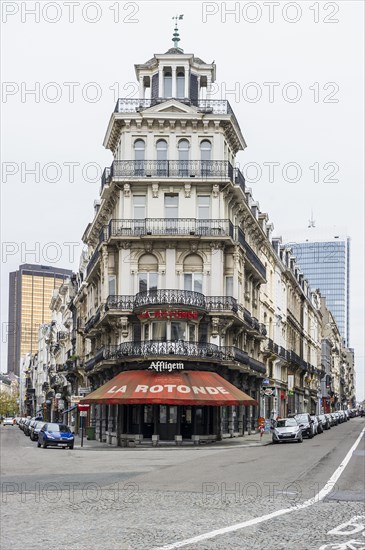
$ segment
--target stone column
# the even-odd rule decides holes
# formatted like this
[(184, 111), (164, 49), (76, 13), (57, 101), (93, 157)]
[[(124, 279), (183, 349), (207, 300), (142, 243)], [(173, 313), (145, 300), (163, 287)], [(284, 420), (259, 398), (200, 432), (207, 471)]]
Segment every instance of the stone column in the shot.
[(184, 81), (185, 86), (184, 93), (185, 98), (189, 98), (189, 75), (190, 77), (189, 70), (189, 66), (185, 66), (187, 67), (184, 67), (184, 72), (185, 76)]
[(139, 95), (140, 99), (144, 99), (145, 95), (145, 92), (143, 80), (143, 76), (139, 76)]

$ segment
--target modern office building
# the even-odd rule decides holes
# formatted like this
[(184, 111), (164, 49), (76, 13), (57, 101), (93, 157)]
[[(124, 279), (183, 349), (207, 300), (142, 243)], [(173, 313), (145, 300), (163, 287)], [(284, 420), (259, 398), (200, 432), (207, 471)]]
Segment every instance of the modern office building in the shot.
[(58, 288), (64, 280), (72, 275), (72, 271), (65, 269), (33, 264), (21, 264), (18, 270), (9, 274), (9, 301), (8, 324), (8, 373), (12, 372), (19, 376), (20, 360), (26, 353), (35, 353), (38, 348), (38, 329), (41, 324), (50, 322), (51, 316), (50, 303), (54, 289)]
[(310, 228), (306, 239), (289, 244), (305, 277), (307, 278), (312, 289), (319, 289), (321, 293), (326, 299), (327, 307), (332, 313), (347, 347), (349, 346), (349, 302), (350, 280), (350, 239), (340, 234), (333, 233), (331, 237), (322, 234), (314, 228)]

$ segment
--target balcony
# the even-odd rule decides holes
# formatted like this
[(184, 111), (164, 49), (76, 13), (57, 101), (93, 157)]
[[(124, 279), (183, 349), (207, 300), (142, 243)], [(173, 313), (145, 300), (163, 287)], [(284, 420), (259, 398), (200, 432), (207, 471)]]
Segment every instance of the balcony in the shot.
[(131, 178), (142, 179), (148, 178), (199, 179), (218, 179), (222, 181), (230, 180), (241, 187), (243, 175), (238, 175), (239, 170), (234, 171), (233, 167), (229, 161), (219, 160), (208, 160), (204, 161), (198, 160), (185, 161), (173, 160), (154, 160), (115, 160), (109, 168), (105, 168), (101, 180), (102, 191), (107, 183), (108, 185), (113, 178), (122, 180)]
[(232, 311), (237, 314), (238, 310), (238, 303), (236, 299), (230, 296), (213, 296), (205, 298), (206, 309), (209, 311), (220, 312)]
[(189, 106), (197, 107), (198, 112), (209, 114), (227, 114), (232, 116), (238, 127), (238, 124), (236, 118), (228, 100), (199, 99), (175, 98), (152, 98), (148, 99), (130, 98), (119, 98), (117, 101), (114, 112), (117, 113), (136, 113), (168, 101), (172, 99)]
[(246, 257), (247, 259), (261, 276), (266, 282), (266, 269), (265, 267), (256, 254), (248, 244), (245, 240), (243, 245), (246, 253)]
[(205, 296), (198, 292), (184, 290), (166, 289), (161, 289), (159, 290), (145, 291), (137, 293), (135, 297), (134, 308), (157, 305), (165, 305), (188, 306), (202, 309), (206, 309), (205, 304)]
[(110, 295), (107, 299), (105, 309), (105, 311), (114, 310), (122, 310), (131, 311), (134, 309), (134, 305), (135, 295)]
[(235, 168), (234, 171), (234, 181), (235, 185), (239, 186), (241, 189), (244, 195), (246, 190), (245, 187), (245, 179), (241, 171), (237, 168)]
[[(187, 306), (213, 312), (232, 312), (237, 313), (238, 309), (237, 300), (230, 296), (206, 296), (198, 292), (192, 291), (173, 289), (160, 289), (156, 290), (139, 292), (135, 295), (110, 295), (106, 302), (105, 311), (113, 310), (132, 311), (141, 307), (158, 306)], [(94, 326), (95, 322), (93, 319), (92, 323)]]
[(89, 276), (89, 275), (92, 271), (94, 267), (99, 260), (100, 256), (100, 254), (98, 250), (96, 250), (89, 260), (86, 270), (86, 275)]
[(194, 236), (201, 237), (227, 237), (234, 238), (234, 227), (231, 221), (227, 219), (213, 219), (177, 218), (146, 218), (141, 220), (131, 219), (122, 220), (120, 219), (111, 219), (108, 225), (106, 233), (108, 238), (117, 237), (134, 237), (138, 238), (146, 236), (186, 236), (190, 237)]
[(65, 331), (61, 331), (57, 332), (57, 341), (63, 341), (67, 339), (69, 335), (69, 333)]
[(146, 341), (137, 341), (125, 342), (117, 346), (106, 346), (97, 351), (96, 355), (91, 359), (85, 363), (85, 370), (89, 372), (101, 361), (118, 361), (132, 359), (136, 358), (148, 360), (149, 358), (164, 357), (177, 357), (216, 362), (220, 364), (223, 361), (231, 362), (236, 361), (260, 373), (265, 373), (266, 369), (264, 365), (258, 361), (249, 357), (247, 352), (233, 346), (219, 346), (209, 343), (202, 343), (187, 341), (162, 341), (148, 340)]
[(94, 315), (89, 319), (85, 325), (84, 332), (85, 334), (89, 333), (94, 326), (99, 322), (101, 315), (101, 311), (100, 307), (99, 307)]

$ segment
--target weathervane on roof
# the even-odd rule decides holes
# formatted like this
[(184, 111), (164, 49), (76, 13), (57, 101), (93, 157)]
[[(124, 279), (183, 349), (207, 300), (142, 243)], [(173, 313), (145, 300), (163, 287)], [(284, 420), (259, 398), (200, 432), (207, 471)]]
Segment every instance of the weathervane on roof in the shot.
[(175, 26), (172, 41), (173, 39), (174, 46), (175, 48), (179, 48), (178, 44), (180, 40), (177, 22), (178, 20), (182, 20), (184, 16), (183, 14), (181, 15), (177, 15), (171, 18), (174, 19), (175, 19)]

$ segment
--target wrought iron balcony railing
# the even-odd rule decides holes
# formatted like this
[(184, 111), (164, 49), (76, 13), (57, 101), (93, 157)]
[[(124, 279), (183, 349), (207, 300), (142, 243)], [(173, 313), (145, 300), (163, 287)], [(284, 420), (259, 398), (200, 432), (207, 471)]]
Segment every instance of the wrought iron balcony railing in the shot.
[(57, 333), (57, 339), (58, 341), (62, 341), (67, 339), (69, 335), (69, 333), (65, 331), (60, 331), (58, 332)]
[(100, 256), (100, 254), (98, 250), (96, 250), (91, 257), (89, 261), (87, 266), (86, 271), (87, 276), (90, 274), (95, 265), (98, 261)]
[(195, 307), (205, 309), (205, 296), (198, 292), (184, 290), (168, 289), (160, 289), (156, 290), (138, 292), (135, 297), (134, 307), (137, 308), (142, 306), (163, 305), (175, 305), (182, 306), (180, 305)]
[(135, 295), (109, 295), (107, 299), (105, 309), (106, 311), (115, 309), (122, 310), (128, 310), (132, 311), (134, 308)]
[(242, 182), (243, 174), (238, 175), (239, 169), (234, 170), (230, 162), (223, 160), (188, 160), (184, 161), (176, 160), (115, 160), (109, 168), (105, 168), (101, 180), (101, 185), (102, 189), (113, 178), (127, 179), (134, 178), (193, 178), (208, 179), (215, 178), (224, 181), (228, 179), (236, 185), (242, 186)]
[(122, 236), (134, 237), (149, 236), (177, 236), (226, 237), (234, 238), (234, 227), (231, 221), (227, 219), (210, 219), (180, 218), (146, 218), (141, 220), (131, 219), (113, 219), (109, 221), (107, 234), (108, 238)]
[(99, 322), (101, 315), (101, 308), (99, 307), (94, 315), (87, 321), (85, 325), (84, 332), (86, 335), (95, 325), (95, 324)]
[(152, 306), (188, 306), (201, 309), (208, 311), (233, 311), (235, 314), (238, 310), (237, 300), (230, 296), (206, 296), (198, 292), (175, 289), (158, 289), (154, 290), (140, 292), (135, 295), (112, 295), (107, 298), (105, 309), (107, 311), (112, 309), (125, 310), (131, 311), (137, 308)]
[(241, 171), (237, 168), (235, 168), (234, 171), (234, 181), (235, 185), (238, 185), (242, 190), (245, 195), (245, 179)]
[(243, 244), (246, 254), (246, 256), (249, 261), (261, 275), (265, 280), (266, 278), (266, 269), (265, 267), (256, 254), (248, 244), (245, 240)]
[(209, 311), (232, 311), (237, 313), (238, 309), (238, 303), (236, 299), (230, 296), (208, 296), (205, 298), (206, 308)]
[(188, 341), (166, 341), (148, 340), (146, 341), (137, 341), (125, 342), (117, 346), (113, 345), (104, 347), (97, 351), (96, 355), (91, 359), (85, 363), (85, 370), (90, 371), (97, 364), (102, 361), (115, 361), (137, 357), (141, 358), (165, 356), (179, 356), (197, 359), (210, 360), (214, 362), (229, 361), (236, 361), (260, 373), (266, 373), (266, 368), (262, 363), (252, 358), (244, 351), (234, 346), (218, 346), (214, 344)]

